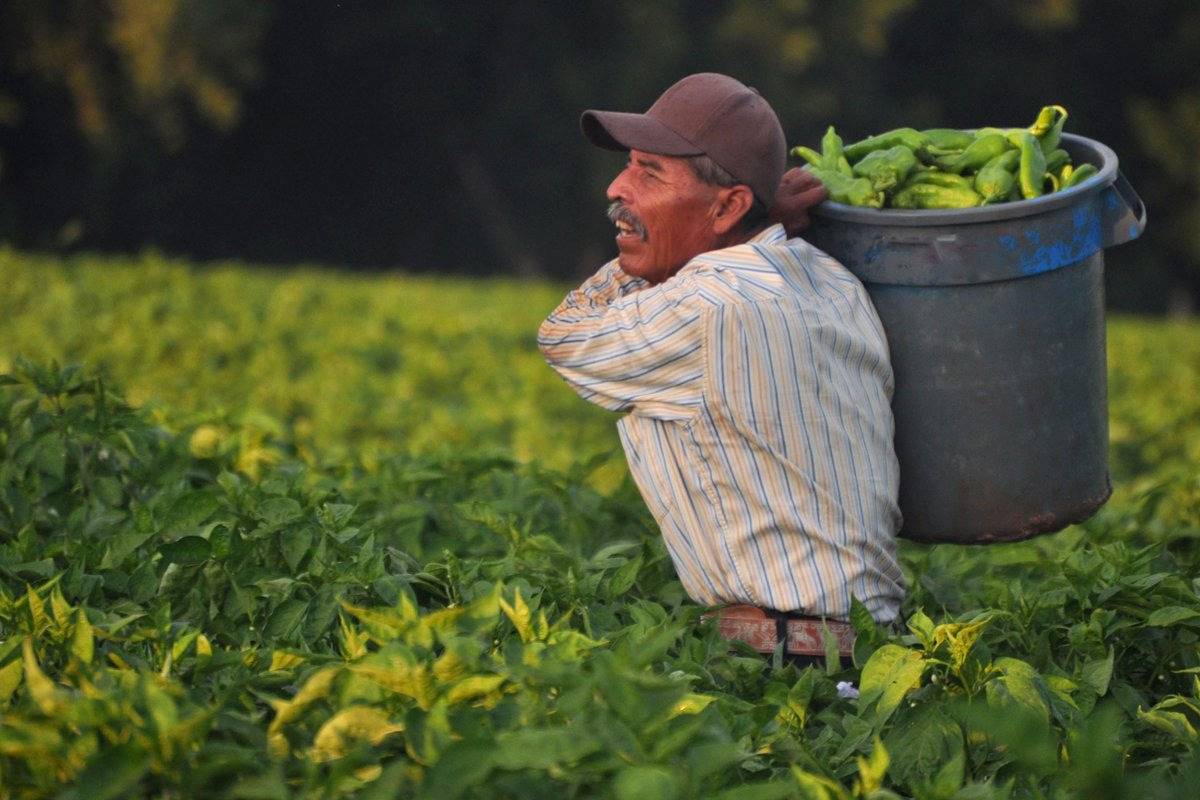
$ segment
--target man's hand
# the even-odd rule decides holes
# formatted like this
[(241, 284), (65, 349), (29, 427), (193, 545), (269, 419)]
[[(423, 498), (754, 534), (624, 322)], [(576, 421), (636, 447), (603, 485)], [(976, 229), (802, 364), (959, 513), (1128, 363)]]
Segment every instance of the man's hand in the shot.
[(825, 200), (828, 195), (827, 190), (813, 174), (801, 168), (792, 168), (784, 174), (773, 204), (770, 210), (770, 216), (773, 221), (782, 223), (789, 237), (793, 237), (809, 225), (809, 209)]

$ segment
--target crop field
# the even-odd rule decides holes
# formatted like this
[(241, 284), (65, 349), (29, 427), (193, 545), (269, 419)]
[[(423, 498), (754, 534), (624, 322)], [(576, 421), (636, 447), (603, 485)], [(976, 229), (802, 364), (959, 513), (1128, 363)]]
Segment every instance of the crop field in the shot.
[(649, 513), (627, 476), (610, 415), (579, 400), (542, 361), (534, 345), (536, 326), (569, 287), (554, 285), (189, 264), (158, 257), (61, 259), (0, 250), (0, 627), (0, 798), (613, 798), (617, 800), (923, 798), (1196, 798), (1200, 760), (1200, 323), (1116, 318), (1109, 325), (1112, 500), (1088, 522), (1029, 542), (981, 547), (902, 544), (908, 627), (902, 634), (877, 629), (860, 608), (854, 666), (799, 671), (720, 640), (681, 591)]

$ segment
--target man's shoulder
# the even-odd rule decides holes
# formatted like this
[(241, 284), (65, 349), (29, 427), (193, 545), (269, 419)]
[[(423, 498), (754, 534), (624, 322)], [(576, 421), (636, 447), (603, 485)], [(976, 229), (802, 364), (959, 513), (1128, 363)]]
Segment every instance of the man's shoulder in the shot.
[[(698, 255), (688, 263), (678, 276), (702, 286), (712, 284), (728, 285), (736, 284), (744, 288), (760, 287), (772, 295), (771, 288), (808, 294), (822, 285), (861, 287), (859, 281), (836, 259), (803, 238), (786, 236), (781, 225), (774, 225), (744, 243)], [(747, 299), (739, 294), (728, 299)], [(758, 292), (749, 292), (755, 297)]]

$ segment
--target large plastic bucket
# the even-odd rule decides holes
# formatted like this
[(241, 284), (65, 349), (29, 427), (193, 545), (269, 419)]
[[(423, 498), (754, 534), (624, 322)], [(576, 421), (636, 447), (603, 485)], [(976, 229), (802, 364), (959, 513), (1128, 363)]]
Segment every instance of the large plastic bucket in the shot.
[(1062, 144), (1077, 165), (1088, 161), (1100, 172), (1074, 188), (1034, 199), (969, 209), (913, 211), (868, 209), (827, 202), (816, 208), (805, 238), (843, 263), (866, 285), (887, 334), (895, 377), (895, 443), (900, 466), (901, 535), (917, 541), (975, 543), (1016, 540), (1054, 531), (1089, 517), (1110, 497), (1103, 277), (1103, 249), (1135, 239), (1146, 226), (1146, 208), (1118, 170), (1116, 154), (1098, 141), (1064, 134)]

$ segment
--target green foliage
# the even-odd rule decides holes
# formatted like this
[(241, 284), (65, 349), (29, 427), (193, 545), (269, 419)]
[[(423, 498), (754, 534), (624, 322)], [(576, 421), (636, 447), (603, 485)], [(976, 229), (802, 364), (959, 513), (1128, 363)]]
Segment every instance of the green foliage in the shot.
[[(724, 642), (685, 597), (649, 515), (628, 479), (595, 481), (596, 454), (565, 443), (605, 443), (611, 416), (575, 413), (543, 382), (527, 325), (557, 299), (553, 287), (253, 274), (231, 268), (198, 272), (148, 259), (102, 280), (87, 269), (7, 254), (0, 381), (0, 798), (18, 797), (811, 798), (1169, 797), (1200, 774), (1200, 552), (1197, 402), (1195, 392), (1158, 393), (1197, 383), (1197, 328), (1120, 319), (1109, 328), (1116, 497), (1094, 519), (1061, 533), (1014, 545), (901, 547), (910, 589), (903, 632), (884, 630), (856, 605), (856, 659), (841, 672), (783, 667)], [(377, 407), (379, 398), (403, 384), (427, 387), (405, 407), (416, 423)], [(556, 467), (514, 456), (514, 430), (547, 445)], [(112, 386), (127, 382), (167, 404), (134, 408)], [(225, 323), (230, 340), (218, 367), (203, 332)], [(303, 400), (325, 431), (298, 426), (288, 404)], [(450, 408), (465, 434), (439, 427), (433, 410)], [(422, 424), (453, 438), (453, 447), (431, 448)], [(304, 372), (279, 370), (307, 348), (314, 352)], [(428, 311), (434, 295), (452, 298), (453, 315)], [(354, 363), (355, 339), (373, 343), (370, 360)], [(31, 263), (44, 281), (41, 293), (26, 289)], [(464, 363), (445, 368), (433, 355), (460, 355)], [(66, 357), (104, 367), (58, 366)]]
[(0, 343), (0, 370), (18, 353), (38, 360), (81, 361), (120, 381), (133, 403), (161, 402), (156, 419), (196, 431), (192, 450), (199, 455), (236, 454), (238, 468), (248, 475), (288, 454), (315, 465), (319, 454), (339, 463), (351, 453), (366, 464), (392, 451), (455, 452), (465, 447), (492, 446), (523, 461), (534, 457), (561, 470), (595, 457), (601, 483), (611, 488), (624, 472), (611, 414), (581, 402), (545, 364), (535, 346), (537, 325), (566, 291), (550, 285), (498, 280), (484, 283), (420, 278), (333, 280), (313, 269), (271, 273), (225, 265), (194, 272), (187, 264), (148, 254), (133, 263), (91, 256), (68, 260), (31, 257), (0, 248)]

